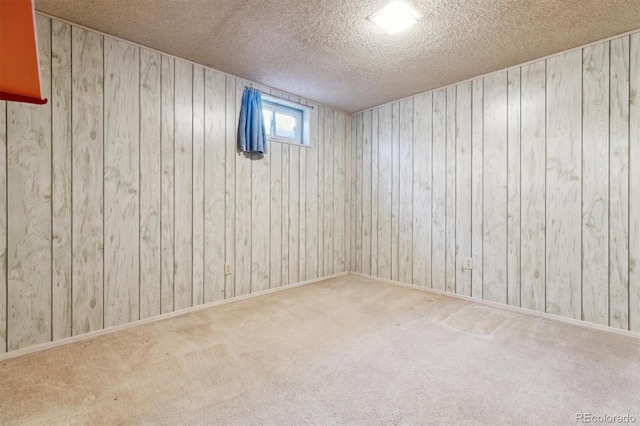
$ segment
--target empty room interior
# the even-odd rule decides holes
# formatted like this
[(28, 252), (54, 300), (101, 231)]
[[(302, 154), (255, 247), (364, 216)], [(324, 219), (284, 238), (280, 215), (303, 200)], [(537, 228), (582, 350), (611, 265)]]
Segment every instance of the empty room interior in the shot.
[(401, 0), (190, 0), (0, 0), (0, 425), (106, 424), (203, 425), (514, 425), (631, 424), (640, 422), (640, 0)]

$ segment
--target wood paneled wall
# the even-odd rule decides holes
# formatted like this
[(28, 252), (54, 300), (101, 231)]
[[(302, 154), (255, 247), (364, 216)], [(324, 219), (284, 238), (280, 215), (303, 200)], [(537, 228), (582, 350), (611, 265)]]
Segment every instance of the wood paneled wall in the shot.
[[(379, 277), (640, 332), (640, 32), (462, 83), (352, 115), (353, 250), (351, 254), (354, 271)], [(463, 269), (463, 258), (473, 258), (473, 270)]]
[[(212, 302), (348, 270), (349, 184), (351, 122), (349, 115), (316, 105), (311, 114), (311, 147), (272, 143), (267, 157), (240, 155), (236, 149), (236, 131), (243, 88), (251, 83), (131, 44), (38, 15), (37, 28), (43, 93), (50, 101), (44, 106), (0, 102), (0, 353), (125, 323), (200, 304)], [(224, 275), (225, 261), (233, 266), (233, 274)], [(274, 95), (290, 98), (268, 88), (253, 85)]]

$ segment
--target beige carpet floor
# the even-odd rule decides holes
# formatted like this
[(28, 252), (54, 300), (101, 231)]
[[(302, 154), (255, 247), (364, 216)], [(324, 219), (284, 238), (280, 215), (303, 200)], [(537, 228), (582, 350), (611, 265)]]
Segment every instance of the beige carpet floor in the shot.
[(351, 275), (211, 308), (95, 338), (0, 362), (0, 424), (78, 424), (347, 425), (574, 425), (577, 413), (635, 415), (640, 423), (640, 339), (594, 330), (374, 281)]

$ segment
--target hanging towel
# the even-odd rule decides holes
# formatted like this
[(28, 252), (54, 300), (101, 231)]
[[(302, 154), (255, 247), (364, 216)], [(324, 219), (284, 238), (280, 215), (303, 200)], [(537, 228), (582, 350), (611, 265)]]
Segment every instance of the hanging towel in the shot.
[(267, 148), (261, 98), (260, 92), (252, 88), (245, 88), (243, 95), (238, 126), (238, 141), (240, 150), (244, 152), (266, 154)]

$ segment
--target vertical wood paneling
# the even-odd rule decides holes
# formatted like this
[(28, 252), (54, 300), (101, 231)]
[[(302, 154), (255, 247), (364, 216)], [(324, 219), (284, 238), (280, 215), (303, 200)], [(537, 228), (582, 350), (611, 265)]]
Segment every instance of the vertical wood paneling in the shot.
[(351, 187), (352, 183), (351, 164), (351, 119), (350, 121), (351, 114), (345, 114), (344, 119), (344, 145), (343, 149), (344, 153), (345, 185), (345, 205), (343, 211), (343, 218), (345, 225), (345, 234), (343, 238), (345, 250), (344, 255), (344, 268), (346, 272), (351, 272), (351, 232), (352, 228), (351, 217)]
[(507, 303), (507, 71), (484, 77), (484, 106), (483, 179), (483, 298), (490, 301)]
[(281, 240), (281, 285), (289, 285), (289, 223), (290, 219), (289, 215), (290, 175), (290, 151), (291, 145), (287, 144), (282, 144), (281, 149), (282, 153), (281, 158), (281, 228), (282, 235)]
[[(275, 144), (269, 143), (267, 155), (252, 154), (251, 174), (252, 178), (251, 188), (252, 192), (252, 205), (251, 262), (251, 292), (262, 291), (270, 288), (271, 246), (270, 238), (271, 230), (271, 209), (270, 205), (271, 195), (271, 147)], [(269, 87), (253, 84), (253, 88), (269, 94)]]
[[(236, 96), (235, 79), (230, 76), (226, 76), (225, 80), (225, 166), (226, 170), (225, 181), (225, 263), (233, 268), (235, 265), (235, 250), (236, 244), (235, 225), (235, 160), (237, 153), (237, 143), (236, 139), (237, 123), (235, 119), (236, 104)], [(231, 274), (225, 275), (225, 300), (235, 296), (235, 270)]]
[(640, 32), (630, 35), (629, 46), (629, 91), (630, 95), (629, 102), (629, 330), (634, 331), (640, 331), (640, 183), (640, 136)]
[(251, 189), (252, 193), (251, 212), (251, 263), (251, 292), (267, 290), (270, 286), (270, 236), (271, 226), (270, 209), (271, 187), (270, 179), (271, 161), (271, 156), (268, 154), (263, 156), (258, 154), (253, 154), (251, 169)]
[(300, 211), (299, 194), (299, 186), (300, 182), (299, 178), (300, 170), (300, 150), (305, 149), (295, 145), (290, 145), (289, 154), (289, 221), (288, 226), (289, 244), (289, 257), (288, 261), (289, 265), (289, 283), (295, 283), (299, 281), (299, 252), (300, 248), (299, 233), (299, 215)]
[(432, 124), (432, 93), (417, 95), (414, 100), (413, 117), (414, 127), (413, 150), (413, 222), (412, 226), (413, 238), (413, 272), (412, 283), (420, 286), (431, 287), (431, 192)]
[[(71, 259), (71, 229), (72, 225), (71, 210), (71, 151), (72, 147), (71, 106), (71, 25), (52, 20), (52, 32), (51, 51), (52, 59), (52, 95), (51, 99), (52, 129), (51, 139), (52, 149), (52, 313), (52, 341), (71, 336), (71, 316), (72, 312), (71, 291), (72, 264)], [(4, 258), (0, 255), (0, 263), (4, 264)], [(5, 305), (0, 302), (0, 307)]]
[(397, 282), (399, 279), (399, 237), (400, 233), (399, 226), (399, 211), (400, 179), (400, 132), (401, 132), (400, 103), (396, 102), (392, 104), (392, 124), (391, 169), (392, 173), (391, 180), (391, 271), (391, 278)]
[(521, 159), (520, 153), (521, 147), (520, 135), (521, 81), (521, 70), (518, 68), (508, 71), (508, 84), (507, 129), (507, 234), (507, 304), (520, 307), (521, 301), (520, 262), (521, 232), (520, 189)]
[(629, 216), (630, 220), (629, 227), (629, 329), (636, 332), (640, 331), (640, 183), (640, 60), (640, 32), (630, 35), (630, 87), (629, 134), (630, 138), (629, 149)]
[(582, 95), (582, 171), (583, 175), (582, 194), (582, 319), (601, 324), (608, 324), (609, 292), (608, 256), (609, 210), (609, 84), (609, 43), (601, 43), (584, 49), (582, 60), (583, 72)]
[[(353, 216), (350, 211), (354, 177), (352, 170), (351, 117), (325, 107), (311, 109), (311, 148), (274, 143), (267, 158), (237, 155), (236, 129), (242, 91), (248, 83), (196, 65), (38, 15), (38, 32), (44, 94), (51, 100), (45, 107), (0, 103), (0, 352), (95, 330), (281, 284), (345, 270), (351, 266)], [(229, 263), (233, 273), (224, 275), (225, 263)]]
[[(292, 172), (291, 182), (295, 184), (290, 188), (296, 191), (295, 198), (295, 204), (292, 203), (291, 207), (295, 212), (296, 217), (291, 226), (295, 228), (291, 234), (295, 237), (295, 244), (296, 250), (295, 255), (291, 257), (291, 261), (295, 263), (290, 271), (290, 278), (295, 278), (295, 282), (299, 282), (304, 280), (305, 272), (303, 268), (305, 257), (304, 248), (305, 244), (303, 227), (305, 212), (305, 197), (303, 196), (305, 181), (303, 173), (305, 169), (305, 158), (307, 149), (296, 145), (297, 151), (295, 154), (297, 161), (297, 167)], [(290, 96), (290, 100), (304, 105), (306, 101)]]
[(72, 259), (73, 263), (72, 288), (72, 334), (75, 335), (103, 328), (103, 287), (104, 283), (103, 246), (104, 227), (103, 220), (103, 46), (103, 36), (73, 26), (72, 31), (72, 222)]
[(225, 261), (225, 75), (205, 68), (205, 90), (204, 101), (205, 105), (204, 164), (204, 297), (205, 303), (224, 299), (225, 289), (224, 265)]
[[(610, 192), (609, 209), (610, 226), (609, 231), (609, 283), (610, 299), (609, 326), (624, 329), (629, 329), (629, 157), (629, 52), (629, 37), (621, 37), (610, 42), (610, 144), (610, 161), (609, 186)], [(640, 219), (636, 216), (635, 221)], [(640, 184), (637, 180), (636, 185)]]
[(318, 246), (318, 272), (319, 276), (324, 275), (324, 240), (325, 236), (324, 223), (324, 208), (325, 188), (324, 184), (325, 180), (324, 171), (324, 131), (325, 111), (325, 107), (318, 107), (318, 149), (317, 153), (318, 157), (318, 238), (317, 242)]
[(433, 190), (432, 215), (432, 263), (431, 276), (433, 289), (445, 291), (445, 208), (446, 184), (446, 90), (439, 90), (433, 93), (433, 147), (432, 168)]
[(522, 160), (521, 168), (521, 307), (544, 312), (545, 308), (545, 272), (546, 268), (545, 247), (545, 156), (546, 136), (545, 127), (545, 60), (522, 66), (521, 77), (521, 156)]
[(447, 292), (455, 293), (456, 289), (456, 259), (455, 254), (456, 232), (456, 121), (456, 98), (457, 86), (446, 88), (446, 145), (445, 150), (446, 166), (445, 213), (445, 288)]
[(192, 169), (192, 186), (193, 190), (192, 201), (192, 239), (193, 243), (192, 254), (192, 305), (195, 306), (204, 303), (204, 188), (205, 182), (204, 126), (205, 90), (204, 69), (199, 66), (193, 66), (193, 123), (192, 132), (193, 136)]
[(105, 72), (104, 91), (105, 142), (104, 149), (104, 223), (105, 289), (104, 327), (109, 327), (126, 323), (139, 319), (139, 183), (139, 47), (107, 37), (104, 41)]
[[(371, 274), (402, 281), (412, 269), (412, 283), (522, 307), (625, 329), (640, 330), (640, 274), (637, 267), (640, 250), (639, 198), (640, 167), (635, 159), (640, 157), (640, 109), (637, 95), (640, 90), (640, 35), (632, 34), (459, 84), (354, 114), (352, 130), (354, 161), (352, 207), (357, 223), (352, 239), (356, 249), (356, 270), (366, 269), (366, 230), (369, 216), (376, 239), (371, 239)], [(411, 259), (407, 261), (405, 241), (406, 219), (410, 218)], [(379, 118), (372, 120), (372, 138), (379, 136), (368, 157), (368, 116)], [(404, 151), (404, 131), (413, 132), (412, 153)], [(413, 103), (412, 124), (403, 129), (406, 117), (404, 106)], [(473, 258), (472, 271), (461, 268), (465, 257)], [(412, 168), (411, 183), (407, 186), (405, 173)], [(367, 197), (371, 181), (371, 203)], [(424, 107), (427, 95), (432, 103)]]
[(483, 266), (482, 262), (483, 256), (483, 177), (483, 137), (484, 133), (483, 124), (483, 107), (484, 103), (483, 92), (484, 78), (479, 78), (472, 81), (472, 113), (471, 180), (471, 209), (472, 215), (471, 222), (471, 236), (473, 267), (472, 271), (471, 292), (472, 297), (482, 299), (483, 297)]
[[(251, 293), (251, 218), (252, 214), (251, 207), (251, 155), (239, 152), (235, 157), (235, 164), (236, 206), (235, 214), (236, 226), (235, 230), (236, 246), (235, 273), (235, 295), (238, 296)], [(236, 79), (235, 126), (237, 132), (241, 103), (244, 89), (249, 84), (241, 79)], [(236, 147), (237, 145), (237, 133), (236, 134)]]
[(193, 215), (192, 211), (193, 205), (193, 97), (193, 64), (177, 59), (175, 65), (175, 122), (174, 175), (175, 191), (174, 264), (174, 309), (178, 310), (191, 306), (193, 298), (192, 276), (193, 268)]
[(362, 194), (360, 198), (361, 206), (361, 229), (362, 237), (361, 272), (365, 274), (370, 274), (371, 270), (371, 235), (372, 231), (371, 212), (372, 177), (371, 160), (371, 139), (372, 135), (371, 116), (371, 110), (363, 112), (362, 125), (362, 152), (360, 164), (362, 165)]
[(269, 287), (274, 288), (282, 285), (282, 226), (282, 149), (283, 145), (278, 143), (271, 143), (269, 147), (270, 165), (270, 266)]
[(7, 116), (7, 105), (6, 101), (0, 101), (0, 354), (7, 351), (7, 338), (6, 334), (7, 326), (7, 303), (7, 274), (6, 265), (7, 255), (6, 251), (7, 231), (7, 194), (6, 177), (7, 167), (6, 148), (7, 124), (6, 120)]
[(580, 319), (581, 294), (581, 137), (582, 54), (579, 50), (547, 59), (546, 131), (547, 135), (546, 156), (546, 174), (547, 178), (546, 207), (547, 224), (546, 229), (546, 312)]
[(379, 181), (378, 204), (378, 253), (377, 251), (378, 266), (377, 275), (382, 278), (391, 279), (391, 227), (392, 185), (392, 107), (390, 103), (379, 108), (379, 156)]
[(350, 206), (349, 204), (350, 212), (350, 267), (349, 271), (356, 271), (356, 227), (358, 222), (356, 212), (356, 131), (356, 115), (352, 114), (348, 118), (351, 128), (349, 143), (349, 162), (350, 168), (349, 172), (350, 180)]
[(346, 236), (345, 215), (346, 193), (345, 159), (346, 155), (345, 148), (345, 114), (336, 112), (334, 116), (334, 147), (333, 160), (334, 196), (333, 208), (334, 212), (334, 241), (333, 272), (336, 273), (345, 271), (345, 252)]
[(161, 80), (160, 76), (161, 68), (161, 55), (146, 49), (140, 49), (140, 236), (140, 319), (160, 315), (161, 252), (160, 237), (161, 193), (162, 189), (161, 182)]
[(306, 197), (307, 185), (306, 181), (307, 171), (306, 166), (307, 164), (306, 159), (308, 152), (308, 148), (302, 148), (300, 152), (299, 183), (299, 264), (298, 268), (299, 272), (299, 281), (306, 281), (306, 234)]
[[(290, 144), (281, 144), (280, 177), (280, 184), (281, 210), (279, 214), (280, 220), (280, 241), (281, 245), (279, 251), (281, 257), (279, 271), (275, 274), (280, 275), (278, 278), (280, 285), (287, 285), (289, 277), (289, 233), (289, 180)], [(272, 90), (270, 94), (288, 100), (289, 97), (278, 91)]]
[(378, 252), (378, 222), (379, 176), (379, 109), (372, 110), (371, 125), (372, 130), (371, 149), (372, 190), (371, 215), (371, 251), (370, 255), (371, 259), (371, 275), (378, 276), (378, 260), (377, 256)]
[(456, 149), (455, 180), (456, 184), (455, 197), (455, 230), (455, 290), (457, 294), (471, 296), (471, 277), (472, 271), (463, 268), (464, 257), (472, 257), (471, 230), (472, 220), (471, 204), (472, 130), (472, 94), (471, 81), (458, 85), (456, 93), (456, 120), (455, 143)]
[[(8, 207), (7, 228), (7, 265), (8, 269), (7, 308), (7, 348), (13, 350), (51, 340), (51, 116), (51, 103), (41, 106), (10, 102), (7, 106), (7, 203)], [(51, 98), (51, 24), (49, 19), (38, 16), (36, 20), (42, 94), (46, 98)]]
[(306, 279), (310, 279), (318, 277), (318, 185), (318, 108), (314, 108), (311, 112), (310, 125), (310, 146), (306, 155), (306, 210), (305, 217), (306, 229), (305, 233), (306, 239), (305, 252)]
[(175, 78), (175, 59), (162, 55), (161, 60), (161, 196), (161, 234), (160, 238), (161, 244), (161, 313), (173, 312), (174, 308), (174, 226), (175, 222), (174, 209), (174, 118)]
[(363, 127), (364, 113), (356, 114), (355, 123), (356, 132), (354, 137), (355, 153), (355, 174), (357, 175), (356, 182), (356, 192), (354, 198), (356, 222), (355, 239), (356, 237), (355, 248), (356, 252), (355, 257), (355, 266), (354, 271), (362, 273), (363, 251), (363, 187), (364, 183), (363, 166)]
[(399, 271), (398, 280), (405, 283), (412, 283), (413, 279), (413, 169), (413, 99), (407, 99), (400, 102), (399, 108), (400, 116), (399, 161), (399, 167), (398, 226), (399, 230), (398, 243), (398, 264)]
[(334, 159), (333, 155), (334, 139), (333, 128), (334, 130), (334, 118), (335, 114), (333, 110), (325, 109), (324, 134), (323, 146), (324, 150), (323, 164), (324, 172), (324, 245), (323, 255), (324, 263), (324, 275), (328, 275), (334, 273), (333, 256), (334, 226), (333, 204), (334, 202), (333, 193), (334, 195), (333, 167)]

